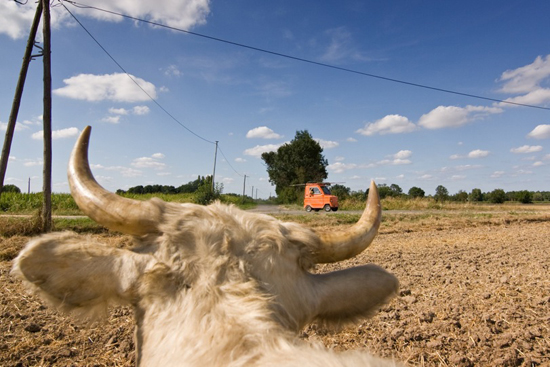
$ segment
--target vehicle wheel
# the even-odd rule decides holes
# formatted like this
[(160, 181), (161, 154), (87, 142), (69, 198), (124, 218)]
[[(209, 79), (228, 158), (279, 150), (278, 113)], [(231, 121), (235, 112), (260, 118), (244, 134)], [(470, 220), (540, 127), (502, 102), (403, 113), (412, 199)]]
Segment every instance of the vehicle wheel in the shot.
[(338, 207), (334, 207), (333, 209), (332, 207), (332, 211), (336, 212), (338, 209)]
[(305, 209), (307, 213), (308, 212), (311, 212), (312, 210), (311, 206), (307, 205)]
[(327, 212), (330, 212), (331, 210), (331, 208), (329, 204), (326, 204), (323, 209)]

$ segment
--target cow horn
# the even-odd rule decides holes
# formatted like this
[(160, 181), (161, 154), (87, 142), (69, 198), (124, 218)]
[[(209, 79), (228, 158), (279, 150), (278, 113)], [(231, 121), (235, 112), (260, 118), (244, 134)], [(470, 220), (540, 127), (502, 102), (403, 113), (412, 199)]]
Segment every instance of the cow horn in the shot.
[(374, 181), (372, 181), (370, 187), (366, 207), (359, 221), (352, 227), (344, 232), (324, 232), (319, 235), (321, 243), (314, 259), (316, 263), (328, 263), (335, 262), (347, 259), (357, 255), (367, 248), (371, 243), (377, 234), (381, 221), (381, 206), (377, 187)]
[(90, 170), (88, 158), (88, 149), (91, 127), (87, 126), (82, 132), (74, 147), (70, 158), (68, 170), (68, 178), (72, 196), (81, 210), (93, 220), (109, 229), (132, 235), (143, 235), (158, 231), (157, 227), (162, 215), (162, 209), (159, 204), (151, 201), (141, 201), (124, 198), (106, 190), (97, 183)]

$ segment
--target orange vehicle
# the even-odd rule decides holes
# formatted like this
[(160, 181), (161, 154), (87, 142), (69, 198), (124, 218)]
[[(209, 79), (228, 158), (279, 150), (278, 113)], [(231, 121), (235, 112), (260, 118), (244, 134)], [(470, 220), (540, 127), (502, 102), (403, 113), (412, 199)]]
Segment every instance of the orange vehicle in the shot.
[(331, 194), (329, 187), (330, 183), (326, 182), (322, 183), (308, 183), (305, 185), (304, 202), (304, 209), (308, 212), (314, 211), (318, 211), (322, 209), (327, 212), (334, 211), (338, 211), (338, 198)]

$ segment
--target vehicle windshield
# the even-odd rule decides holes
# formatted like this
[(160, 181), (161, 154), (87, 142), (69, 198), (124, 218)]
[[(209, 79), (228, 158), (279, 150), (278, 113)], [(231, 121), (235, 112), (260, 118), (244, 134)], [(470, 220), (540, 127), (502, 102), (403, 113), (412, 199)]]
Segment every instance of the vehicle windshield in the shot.
[(330, 189), (326, 186), (321, 186), (321, 190), (322, 189), (324, 194), (327, 195), (331, 195), (331, 193)]

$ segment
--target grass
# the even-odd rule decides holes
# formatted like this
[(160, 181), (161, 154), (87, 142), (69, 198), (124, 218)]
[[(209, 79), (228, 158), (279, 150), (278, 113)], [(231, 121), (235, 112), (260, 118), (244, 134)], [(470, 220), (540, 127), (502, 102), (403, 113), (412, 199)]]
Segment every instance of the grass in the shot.
[[(0, 213), (9, 214), (15, 214), (32, 215), (42, 209), (43, 197), (42, 193), (34, 193), (28, 194), (7, 192), (0, 195)], [(73, 198), (70, 194), (60, 193), (54, 193), (52, 196), (52, 214), (65, 216), (76, 215), (84, 215), (78, 207)], [(190, 203), (194, 202), (194, 194), (162, 194), (123, 194), (122, 196), (128, 198), (138, 200), (147, 200), (156, 197), (168, 202), (185, 203)], [(256, 206), (256, 203), (249, 199), (243, 203), (241, 196), (221, 194), (220, 201), (226, 203), (235, 205), (244, 209), (249, 209)]]
[[(506, 223), (525, 220), (550, 220), (550, 203), (541, 203), (526, 205), (515, 203), (496, 204), (482, 203), (461, 203), (451, 202), (439, 203), (430, 198), (419, 199), (385, 198), (381, 202), (384, 211), (381, 232), (397, 230), (413, 231), (417, 228), (428, 227), (446, 227), (456, 223), (461, 227), (486, 223)], [(42, 193), (31, 194), (3, 193), (0, 198), (0, 213), (8, 216), (0, 216), (0, 236), (7, 237), (18, 235), (30, 236), (39, 234), (41, 226), (40, 211), (42, 204)], [(108, 231), (83, 215), (70, 194), (52, 194), (53, 230), (70, 230), (82, 233), (102, 233)], [(362, 211), (366, 203), (350, 200), (342, 200), (339, 211), (328, 215), (321, 213), (305, 213), (297, 215), (285, 214), (277, 214), (276, 217), (284, 221), (298, 222), (313, 228), (344, 227), (356, 223), (361, 214), (346, 212), (353, 210)], [(156, 197), (168, 202), (186, 203), (194, 201), (193, 194), (147, 194), (139, 195), (125, 194), (124, 197), (139, 200), (146, 200)], [(254, 208), (257, 204), (250, 200), (242, 204), (242, 197), (235, 195), (221, 195), (221, 202), (234, 204), (244, 209)], [(288, 205), (287, 208), (302, 211), (301, 205)]]

